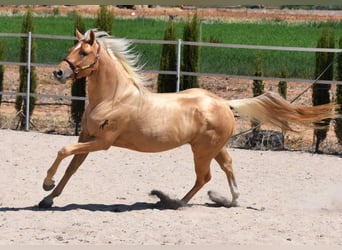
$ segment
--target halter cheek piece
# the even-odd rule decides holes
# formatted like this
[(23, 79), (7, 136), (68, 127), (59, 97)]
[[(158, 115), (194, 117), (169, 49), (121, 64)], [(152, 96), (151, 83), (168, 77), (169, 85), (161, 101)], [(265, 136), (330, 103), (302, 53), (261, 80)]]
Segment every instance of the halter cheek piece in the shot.
[(73, 72), (74, 73), (74, 77), (75, 79), (77, 78), (77, 74), (82, 70), (84, 70), (90, 68), (91, 68), (96, 64), (100, 57), (99, 55), (100, 49), (101, 48), (100, 44), (96, 41), (98, 45), (97, 53), (94, 61), (90, 64), (82, 66), (76, 65), (76, 66), (66, 58), (63, 59), (63, 61), (67, 62), (69, 66)]

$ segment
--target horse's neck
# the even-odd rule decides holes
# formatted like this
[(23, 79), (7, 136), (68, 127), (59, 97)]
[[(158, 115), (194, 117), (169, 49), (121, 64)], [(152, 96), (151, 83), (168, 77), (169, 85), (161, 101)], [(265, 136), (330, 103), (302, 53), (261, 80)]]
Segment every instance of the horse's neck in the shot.
[(111, 59), (105, 60), (102, 56), (98, 68), (88, 79), (88, 91), (89, 105), (95, 106), (100, 103), (104, 101), (111, 101), (120, 100), (120, 101), (126, 97), (131, 96), (139, 92), (135, 86), (131, 82), (127, 74), (119, 63)]

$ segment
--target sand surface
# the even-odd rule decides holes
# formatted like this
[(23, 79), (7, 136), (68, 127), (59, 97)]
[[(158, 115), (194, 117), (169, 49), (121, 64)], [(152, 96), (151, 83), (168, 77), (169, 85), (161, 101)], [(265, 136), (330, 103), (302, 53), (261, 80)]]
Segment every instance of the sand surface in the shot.
[[(1, 173), (0, 190), (0, 244), (61, 244), (174, 245), (194, 244), (203, 245), (219, 244), (258, 245), (300, 245), (333, 246), (342, 245), (342, 158), (338, 156), (319, 155), (302, 152), (290, 152), (252, 151), (236, 149), (230, 149), (234, 164), (235, 173), (240, 191), (239, 207), (228, 208), (212, 206), (207, 194), (207, 190), (214, 190), (230, 199), (230, 194), (225, 176), (216, 163), (212, 163), (212, 179), (190, 202), (190, 206), (176, 210), (151, 209), (158, 199), (148, 194), (152, 189), (162, 190), (173, 198), (182, 198), (194, 183), (194, 173), (191, 149), (186, 146), (162, 153), (147, 154), (116, 148), (90, 154), (84, 163), (68, 184), (61, 196), (56, 198), (53, 208), (45, 210), (40, 209), (36, 206), (47, 193), (41, 188), (44, 177), (57, 152), (63, 146), (77, 142), (77, 137), (52, 135), (33, 132), (18, 132), (10, 130), (0, 130)], [(55, 179), (59, 181), (70, 159), (67, 158), (60, 167)]]

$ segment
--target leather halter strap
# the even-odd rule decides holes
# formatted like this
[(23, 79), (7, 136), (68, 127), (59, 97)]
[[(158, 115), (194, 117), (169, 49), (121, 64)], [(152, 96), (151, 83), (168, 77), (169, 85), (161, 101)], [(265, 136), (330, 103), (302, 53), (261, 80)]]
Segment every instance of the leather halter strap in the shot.
[(82, 70), (88, 69), (93, 67), (96, 64), (100, 57), (99, 55), (101, 46), (100, 45), (98, 41), (96, 41), (98, 46), (97, 53), (94, 61), (91, 63), (87, 65), (82, 66), (76, 65), (76, 66), (66, 58), (63, 59), (63, 61), (67, 62), (69, 66), (73, 72), (74, 74), (74, 78), (76, 79), (78, 73)]

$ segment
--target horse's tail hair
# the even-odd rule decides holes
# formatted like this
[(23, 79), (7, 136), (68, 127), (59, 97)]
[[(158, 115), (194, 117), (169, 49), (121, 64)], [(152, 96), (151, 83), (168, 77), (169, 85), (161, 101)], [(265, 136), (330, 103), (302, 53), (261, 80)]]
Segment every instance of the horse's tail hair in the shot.
[(229, 100), (229, 106), (240, 115), (250, 117), (251, 119), (260, 123), (266, 123), (274, 125), (284, 130), (300, 132), (290, 126), (290, 122), (303, 125), (314, 128), (323, 128), (325, 123), (319, 124), (322, 120), (327, 119), (336, 118), (338, 105), (332, 103), (321, 105), (308, 107), (304, 106), (297, 106), (288, 102), (279, 95), (272, 92), (268, 92), (264, 94), (253, 98), (245, 99)]

